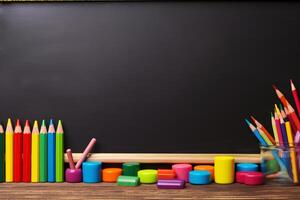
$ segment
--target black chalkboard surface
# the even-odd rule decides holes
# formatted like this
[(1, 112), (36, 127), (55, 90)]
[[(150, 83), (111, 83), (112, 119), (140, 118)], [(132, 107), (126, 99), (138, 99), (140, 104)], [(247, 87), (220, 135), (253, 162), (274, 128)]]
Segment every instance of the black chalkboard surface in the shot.
[(300, 86), (300, 4), (295, 3), (219, 2), (203, 2), (136, 2), (56, 3), (6, 4), (0, 6), (0, 120), (5, 124), (8, 117), (34, 120), (53, 117), (56, 121), (62, 118), (66, 134), (66, 147), (71, 147), (74, 152), (81, 152), (92, 136), (97, 138), (96, 152), (125, 152), (216, 153), (251, 153), (258, 152), (258, 143), (244, 123), (244, 118), (252, 114), (270, 129), (269, 114), (278, 101), (271, 87), (274, 82), (287, 94), (289, 90), (288, 78), (293, 78), (296, 85)]

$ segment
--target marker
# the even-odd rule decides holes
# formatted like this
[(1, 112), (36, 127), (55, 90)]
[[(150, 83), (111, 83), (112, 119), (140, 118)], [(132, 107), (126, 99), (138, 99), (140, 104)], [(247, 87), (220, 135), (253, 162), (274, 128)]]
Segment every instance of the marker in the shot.
[(6, 160), (5, 165), (5, 177), (6, 177), (5, 181), (8, 182), (13, 182), (13, 129), (11, 121), (11, 119), (9, 118), (7, 123), (5, 135), (5, 156)]
[(34, 125), (32, 131), (32, 147), (31, 156), (32, 160), (31, 165), (31, 182), (35, 182), (33, 183), (39, 182), (39, 132), (38, 123), (36, 119), (34, 122)]
[(16, 182), (21, 182), (22, 180), (22, 140), (23, 136), (21, 127), (19, 119), (17, 119), (17, 120), (14, 133), (13, 156), (13, 181)]
[(88, 145), (81, 156), (79, 160), (76, 164), (75, 168), (78, 169), (80, 168), (82, 163), (86, 158), (92, 149), (96, 142), (96, 139), (94, 138), (92, 138)]
[(64, 133), (61, 120), (59, 120), (56, 133), (56, 173), (56, 182), (63, 182), (64, 180)]
[(47, 140), (47, 130), (45, 122), (45, 120), (42, 120), (42, 123), (40, 131), (40, 139), (39, 148), (40, 152), (39, 157), (40, 170), (39, 178), (39, 182), (47, 182), (48, 180), (48, 176), (47, 167), (48, 169), (47, 163), (48, 159), (47, 146), (48, 141)]
[(26, 120), (23, 133), (23, 178), (23, 182), (31, 182), (31, 132), (28, 119)]
[(49, 127), (48, 132), (48, 182), (55, 182), (55, 145), (55, 131), (54, 124), (52, 119), (50, 119)]

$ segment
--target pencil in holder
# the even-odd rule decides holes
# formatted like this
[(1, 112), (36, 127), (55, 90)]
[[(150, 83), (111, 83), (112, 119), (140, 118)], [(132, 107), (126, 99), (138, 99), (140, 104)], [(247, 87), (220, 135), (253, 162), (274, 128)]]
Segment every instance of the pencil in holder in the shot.
[(282, 183), (293, 184), (299, 184), (300, 161), (300, 147), (290, 147), (287, 145), (282, 145), (280, 146), (270, 146), (266, 147), (262, 146), (260, 147), (261, 159), (261, 171), (266, 175), (266, 181), (278, 182)]

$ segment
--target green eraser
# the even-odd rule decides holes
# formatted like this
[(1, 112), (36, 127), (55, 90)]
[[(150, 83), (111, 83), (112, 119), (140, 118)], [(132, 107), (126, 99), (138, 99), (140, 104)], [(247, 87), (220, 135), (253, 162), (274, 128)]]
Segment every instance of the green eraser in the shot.
[(127, 163), (123, 163), (122, 167), (123, 171), (123, 173), (122, 171), (123, 175), (128, 176), (137, 176), (137, 173), (140, 169), (140, 163), (133, 162), (129, 162)]
[(119, 176), (117, 180), (117, 185), (122, 186), (138, 186), (140, 182), (139, 179), (139, 177), (133, 176), (125, 176), (121, 175), (123, 176)]

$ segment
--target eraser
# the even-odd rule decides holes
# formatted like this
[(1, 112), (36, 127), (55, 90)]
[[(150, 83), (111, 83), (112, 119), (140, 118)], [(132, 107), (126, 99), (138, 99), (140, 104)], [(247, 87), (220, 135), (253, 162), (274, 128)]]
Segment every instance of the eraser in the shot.
[(174, 179), (171, 179), (167, 180), (158, 180), (157, 184), (157, 188), (162, 189), (184, 189), (185, 187), (185, 181), (183, 180)]
[(126, 176), (122, 175), (118, 177), (117, 181), (117, 185), (120, 186), (138, 186), (140, 182), (139, 179), (139, 177), (135, 176)]
[(172, 169), (174, 170), (177, 177), (177, 179), (184, 180), (185, 182), (189, 182), (189, 173), (192, 169), (192, 165), (188, 164), (174, 164), (173, 166), (172, 164)]
[(200, 170), (196, 171), (190, 171), (189, 174), (189, 182), (192, 184), (201, 185), (206, 184), (210, 184), (211, 182), (211, 173), (208, 171), (201, 171), (203, 170), (199, 171)]
[(123, 172), (121, 173), (126, 176), (137, 176), (137, 173), (140, 169), (140, 163), (133, 162), (129, 162), (127, 163), (123, 163), (122, 168)]
[(253, 172), (245, 174), (244, 183), (247, 185), (260, 185), (264, 184), (264, 174), (261, 172)]
[(176, 174), (175, 174), (174, 170), (170, 169), (158, 169), (158, 180), (159, 180), (175, 179), (176, 178)]
[(82, 163), (83, 181), (85, 183), (96, 183), (100, 182), (101, 178), (101, 169), (102, 163), (100, 162), (95, 162), (87, 161)]
[(238, 163), (236, 166), (236, 171), (249, 171), (247, 172), (254, 171), (258, 171), (258, 165), (254, 163)]
[(199, 171), (208, 171), (211, 173), (211, 177), (213, 181), (214, 179), (214, 166), (210, 165), (196, 165), (195, 167), (194, 165), (194, 170)]
[(118, 177), (122, 174), (122, 169), (120, 168), (107, 168), (102, 170), (102, 178), (103, 182), (117, 182)]
[(240, 171), (240, 172), (236, 172), (236, 181), (237, 183), (241, 183), (244, 184), (245, 175), (250, 172)]
[(152, 183), (156, 183), (157, 181), (157, 170), (151, 169), (146, 169), (138, 171), (138, 177), (140, 178), (140, 182), (143, 183), (147, 183), (151, 184)]
[(230, 184), (234, 182), (235, 172), (234, 161), (234, 157), (230, 156), (216, 156), (214, 160), (215, 166), (214, 170), (215, 174), (215, 182), (219, 184)]

